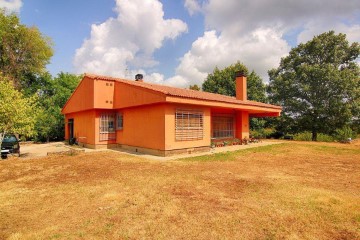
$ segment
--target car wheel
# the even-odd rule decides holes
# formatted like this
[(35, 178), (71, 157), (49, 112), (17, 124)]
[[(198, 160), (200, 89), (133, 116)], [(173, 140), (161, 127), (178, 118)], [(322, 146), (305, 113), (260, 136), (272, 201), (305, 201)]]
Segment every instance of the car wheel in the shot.
[(18, 155), (19, 158), (21, 155), (19, 150)]
[(1, 159), (6, 159), (7, 157), (7, 155), (1, 155)]

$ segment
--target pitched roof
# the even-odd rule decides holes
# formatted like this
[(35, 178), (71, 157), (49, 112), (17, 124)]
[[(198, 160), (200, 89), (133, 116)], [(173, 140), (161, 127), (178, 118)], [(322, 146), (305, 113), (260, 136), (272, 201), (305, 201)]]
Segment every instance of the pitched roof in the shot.
[(218, 94), (188, 89), (184, 89), (178, 88), (162, 85), (145, 82), (141, 82), (132, 80), (128, 80), (106, 76), (97, 75), (91, 74), (86, 73), (85, 76), (95, 80), (107, 80), (120, 82), (126, 84), (143, 88), (151, 90), (170, 96), (202, 100), (212, 101), (245, 105), (272, 108), (277, 109), (281, 109), (281, 107), (279, 106), (253, 101), (243, 101), (239, 100), (234, 97)]

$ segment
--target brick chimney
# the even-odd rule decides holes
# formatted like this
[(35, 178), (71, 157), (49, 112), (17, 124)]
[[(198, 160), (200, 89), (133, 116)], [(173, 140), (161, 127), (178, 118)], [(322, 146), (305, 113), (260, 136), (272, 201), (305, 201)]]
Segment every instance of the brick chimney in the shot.
[(236, 86), (236, 99), (244, 101), (248, 100), (247, 99), (247, 79), (246, 75), (242, 72), (238, 71), (240, 72), (236, 72), (235, 76), (236, 78), (236, 82), (235, 80)]

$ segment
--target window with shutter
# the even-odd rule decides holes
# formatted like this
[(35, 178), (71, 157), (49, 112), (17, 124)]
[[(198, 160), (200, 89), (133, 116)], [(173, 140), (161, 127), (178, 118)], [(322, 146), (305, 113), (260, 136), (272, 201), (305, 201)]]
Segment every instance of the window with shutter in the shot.
[(194, 110), (190, 110), (176, 109), (175, 116), (175, 137), (176, 141), (181, 141), (202, 140), (203, 138), (203, 117), (204, 115), (202, 111)]
[(230, 115), (215, 115), (213, 116), (212, 117), (212, 138), (233, 138), (234, 136), (234, 116)]

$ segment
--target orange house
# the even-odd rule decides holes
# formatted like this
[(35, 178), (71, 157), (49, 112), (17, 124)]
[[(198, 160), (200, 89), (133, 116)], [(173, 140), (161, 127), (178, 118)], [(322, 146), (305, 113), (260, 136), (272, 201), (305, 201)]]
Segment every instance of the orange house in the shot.
[(249, 137), (249, 117), (274, 117), (280, 115), (281, 107), (263, 103), (247, 100), (247, 89), (246, 76), (237, 73), (236, 80), (236, 98), (217, 94), (165, 86), (144, 82), (140, 74), (136, 75), (136, 80), (127, 80), (110, 77), (86, 74), (61, 111), (65, 116), (65, 140), (75, 138), (79, 145), (91, 148), (105, 148), (116, 147), (149, 154), (163, 156), (196, 151), (206, 151), (210, 150), (211, 141), (233, 138), (243, 139)]

